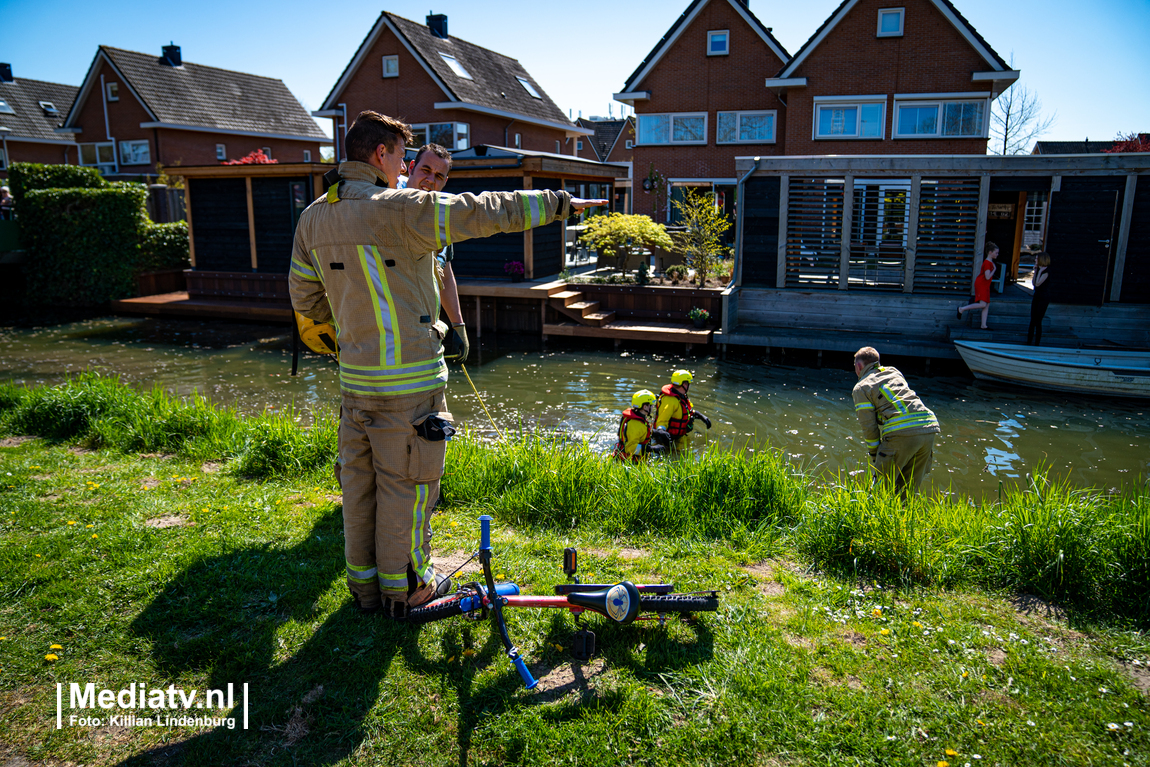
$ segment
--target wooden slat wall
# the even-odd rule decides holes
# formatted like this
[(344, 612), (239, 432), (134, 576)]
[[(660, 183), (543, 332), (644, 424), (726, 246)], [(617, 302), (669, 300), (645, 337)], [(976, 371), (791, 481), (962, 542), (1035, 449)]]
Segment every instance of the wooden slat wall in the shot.
[(844, 186), (842, 180), (791, 176), (788, 191), (786, 261), (786, 288), (837, 288), (841, 262)]
[(924, 178), (920, 190), (918, 233), (914, 272), (914, 293), (969, 294), (970, 282), (977, 230), (980, 180), (976, 178), (960, 179), (947, 178), (939, 179)]

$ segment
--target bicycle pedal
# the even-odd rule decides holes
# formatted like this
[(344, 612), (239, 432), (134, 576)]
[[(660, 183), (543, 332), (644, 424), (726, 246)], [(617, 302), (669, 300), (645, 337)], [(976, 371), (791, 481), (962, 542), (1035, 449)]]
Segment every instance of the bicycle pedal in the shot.
[(572, 654), (575, 659), (585, 661), (591, 659), (595, 653), (596, 649), (596, 638), (595, 633), (589, 630), (582, 630), (575, 633)]

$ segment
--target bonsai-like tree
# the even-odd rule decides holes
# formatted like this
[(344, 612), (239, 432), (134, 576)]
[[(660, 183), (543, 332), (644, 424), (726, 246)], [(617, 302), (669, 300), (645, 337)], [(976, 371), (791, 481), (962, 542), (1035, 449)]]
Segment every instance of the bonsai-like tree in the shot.
[(628, 271), (629, 261), (633, 256), (641, 256), (645, 249), (653, 247), (672, 248), (672, 241), (664, 226), (656, 223), (646, 215), (611, 213), (593, 216), (585, 222), (586, 229), (580, 237), (580, 242), (604, 256), (616, 258), (619, 269), (625, 273)]
[(686, 230), (674, 236), (674, 251), (683, 254), (685, 262), (695, 270), (699, 286), (705, 287), (707, 277), (730, 252), (730, 248), (725, 245), (723, 236), (731, 226), (730, 220), (716, 204), (712, 195), (687, 187), (683, 199), (672, 201)]

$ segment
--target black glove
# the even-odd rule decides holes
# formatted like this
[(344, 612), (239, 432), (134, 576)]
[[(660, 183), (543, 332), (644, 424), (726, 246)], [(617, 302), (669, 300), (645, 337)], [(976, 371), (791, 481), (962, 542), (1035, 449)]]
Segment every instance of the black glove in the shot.
[(692, 413), (692, 418), (697, 419), (702, 421), (709, 430), (712, 425), (710, 419), (706, 416), (696, 411)]
[(466, 324), (461, 323), (453, 326), (446, 345), (451, 350), (444, 355), (446, 360), (457, 362), (464, 362), (468, 356), (469, 350), (469, 343), (465, 325)]
[(660, 427), (653, 430), (651, 436), (651, 443), (655, 446), (660, 446), (666, 448), (670, 447), (672, 441), (668, 432), (664, 428)]
[(647, 453), (653, 456), (663, 456), (667, 449), (665, 446), (656, 444), (649, 444), (646, 449)]

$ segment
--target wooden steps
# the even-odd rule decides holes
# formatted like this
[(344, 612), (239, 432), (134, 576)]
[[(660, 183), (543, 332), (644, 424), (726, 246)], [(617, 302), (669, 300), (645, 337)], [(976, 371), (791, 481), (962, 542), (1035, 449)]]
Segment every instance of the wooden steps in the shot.
[(562, 314), (574, 320), (579, 324), (594, 327), (602, 327), (611, 323), (615, 317), (615, 312), (610, 310), (601, 310), (601, 302), (583, 300), (583, 293), (577, 291), (567, 290), (549, 295), (549, 304)]

